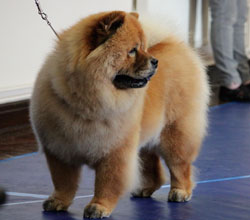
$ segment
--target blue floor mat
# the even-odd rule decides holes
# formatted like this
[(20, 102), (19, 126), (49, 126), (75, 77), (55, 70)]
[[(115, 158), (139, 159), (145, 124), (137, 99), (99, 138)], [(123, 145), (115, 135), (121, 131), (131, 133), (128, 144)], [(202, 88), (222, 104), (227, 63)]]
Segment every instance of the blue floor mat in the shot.
[[(210, 108), (209, 117), (210, 124), (207, 136), (205, 140), (200, 154), (195, 164), (198, 170), (197, 186), (194, 191), (191, 201), (184, 203), (171, 203), (167, 202), (167, 196), (169, 189), (169, 185), (164, 185), (164, 187), (154, 193), (152, 198), (143, 199), (137, 198), (132, 198), (128, 195), (119, 201), (118, 205), (109, 219), (114, 220), (155, 220), (159, 219), (170, 220), (223, 220), (250, 220), (250, 104), (229, 103), (221, 106)], [(0, 185), (5, 187), (9, 193), (8, 201), (4, 206), (0, 207), (0, 220), (11, 220), (15, 219), (22, 220), (76, 220), (83, 219), (83, 208), (90, 200), (93, 194), (94, 178), (94, 172), (88, 168), (84, 167), (80, 186), (73, 204), (70, 208), (68, 212), (62, 212), (58, 213), (42, 211), (42, 201), (50, 194), (53, 189), (49, 172), (43, 155), (38, 153), (33, 153), (0, 161)]]

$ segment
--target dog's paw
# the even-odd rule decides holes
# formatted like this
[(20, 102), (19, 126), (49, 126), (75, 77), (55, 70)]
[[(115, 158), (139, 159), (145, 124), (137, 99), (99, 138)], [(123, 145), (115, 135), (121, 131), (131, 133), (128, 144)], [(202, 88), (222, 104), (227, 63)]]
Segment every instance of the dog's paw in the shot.
[(173, 188), (175, 189), (171, 189), (168, 196), (168, 201), (173, 202), (185, 202), (190, 200), (192, 195), (192, 194), (185, 191), (186, 190), (179, 189)]
[(138, 189), (136, 190), (130, 194), (134, 197), (146, 198), (151, 197), (151, 196), (155, 190), (151, 189)]
[(67, 209), (69, 205), (64, 204), (61, 200), (56, 199), (52, 197), (50, 197), (50, 198), (46, 200), (43, 204), (43, 209), (46, 211), (67, 211)]
[(84, 210), (84, 218), (100, 218), (109, 217), (111, 213), (112, 212), (105, 207), (101, 205), (96, 203), (92, 203), (92, 204), (87, 205)]

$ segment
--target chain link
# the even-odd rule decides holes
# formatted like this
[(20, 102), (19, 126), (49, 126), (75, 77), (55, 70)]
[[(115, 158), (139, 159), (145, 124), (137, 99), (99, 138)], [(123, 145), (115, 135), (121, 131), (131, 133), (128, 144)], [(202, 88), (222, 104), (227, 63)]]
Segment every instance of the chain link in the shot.
[(59, 39), (60, 39), (59, 36), (51, 24), (51, 23), (48, 19), (48, 17), (46, 13), (44, 13), (41, 7), (39, 0), (35, 0), (35, 4), (36, 4), (38, 10), (38, 14), (40, 15), (43, 20), (45, 20), (52, 30), (57, 37)]

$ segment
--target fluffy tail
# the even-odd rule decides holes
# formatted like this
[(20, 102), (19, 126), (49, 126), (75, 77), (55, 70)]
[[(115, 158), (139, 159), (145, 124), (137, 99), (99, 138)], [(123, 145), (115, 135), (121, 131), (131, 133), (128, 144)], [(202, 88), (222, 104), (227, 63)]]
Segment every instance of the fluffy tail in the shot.
[(149, 48), (169, 38), (175, 37), (173, 38), (181, 42), (186, 40), (183, 37), (184, 35), (181, 30), (182, 30), (176, 22), (175, 22), (171, 19), (162, 18), (162, 19), (150, 16), (151, 15), (143, 15), (139, 17), (140, 24), (141, 22), (142, 27), (147, 39), (147, 47)]

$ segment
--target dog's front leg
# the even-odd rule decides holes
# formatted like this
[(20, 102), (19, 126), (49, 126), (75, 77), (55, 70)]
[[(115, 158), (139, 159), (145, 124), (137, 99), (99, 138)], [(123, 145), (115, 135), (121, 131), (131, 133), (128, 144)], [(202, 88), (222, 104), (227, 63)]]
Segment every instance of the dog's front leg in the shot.
[(135, 176), (137, 175), (138, 170), (136, 146), (133, 146), (129, 144), (122, 147), (117, 148), (110, 153), (97, 164), (95, 168), (96, 169), (95, 190), (94, 196), (90, 203), (85, 207), (84, 214), (84, 218), (101, 218), (110, 216), (111, 212), (115, 207), (119, 199), (126, 191), (130, 190), (130, 187), (133, 185)]
[(80, 176), (81, 168), (80, 166), (71, 165), (63, 162), (64, 161), (59, 160), (58, 158), (47, 151), (45, 151), (45, 153), (47, 161), (50, 171), (53, 182), (55, 188), (53, 193), (43, 204), (44, 210), (47, 211), (66, 211), (70, 204), (71, 204), (74, 197), (77, 189)]

